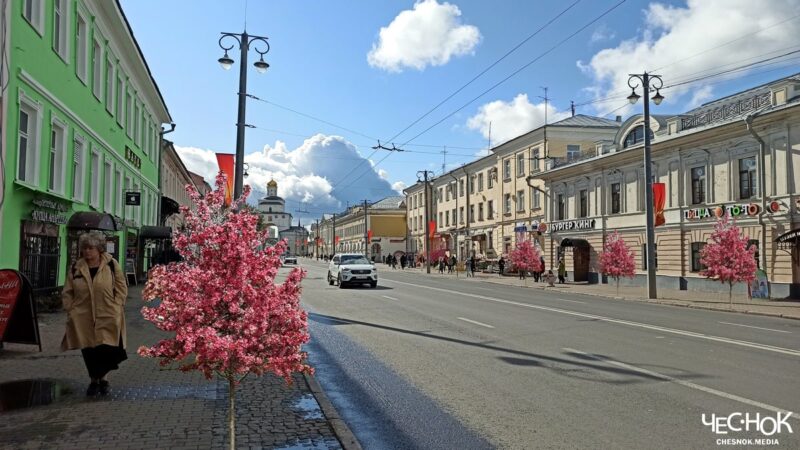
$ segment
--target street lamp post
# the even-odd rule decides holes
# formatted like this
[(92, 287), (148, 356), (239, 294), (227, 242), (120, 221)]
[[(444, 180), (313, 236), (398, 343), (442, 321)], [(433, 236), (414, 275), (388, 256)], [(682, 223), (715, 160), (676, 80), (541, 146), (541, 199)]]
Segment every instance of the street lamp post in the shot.
[(229, 70), (235, 61), (228, 56), (228, 50), (233, 49), (235, 44), (224, 45), (222, 41), (229, 37), (239, 43), (240, 55), (240, 67), (238, 101), (236, 156), (235, 161), (236, 165), (234, 179), (234, 199), (238, 199), (241, 195), (243, 190), (244, 160), (245, 130), (246, 126), (247, 68), (247, 57), (251, 44), (262, 42), (267, 48), (262, 51), (253, 44), (253, 49), (260, 55), (260, 59), (253, 64), (259, 73), (264, 73), (270, 65), (262, 58), (270, 49), (267, 37), (248, 35), (245, 30), (242, 34), (236, 33), (223, 32), (219, 42), (220, 48), (224, 50), (224, 54), (218, 61), (224, 70)]
[[(417, 171), (418, 181), (424, 181), (424, 207), (425, 215), (424, 213), (425, 229), (425, 249), (426, 271), (430, 275), (430, 250), (431, 244), (429, 216), (429, 200), (428, 196), (429, 186), (429, 181), (434, 175), (432, 171), (427, 170)], [(430, 202), (431, 205), (434, 202)]]
[(646, 185), (645, 191), (646, 213), (646, 242), (648, 298), (653, 299), (657, 298), (655, 255), (655, 229), (653, 193), (653, 182), (651, 162), (650, 117), (649, 105), (651, 88), (655, 87), (656, 93), (652, 98), (653, 102), (658, 105), (665, 99), (658, 90), (664, 86), (660, 75), (654, 75), (646, 72), (642, 74), (629, 74), (628, 86), (633, 90), (628, 99), (631, 104), (635, 104), (641, 97), (634, 91), (638, 87), (637, 80), (641, 83), (644, 95), (644, 165)]

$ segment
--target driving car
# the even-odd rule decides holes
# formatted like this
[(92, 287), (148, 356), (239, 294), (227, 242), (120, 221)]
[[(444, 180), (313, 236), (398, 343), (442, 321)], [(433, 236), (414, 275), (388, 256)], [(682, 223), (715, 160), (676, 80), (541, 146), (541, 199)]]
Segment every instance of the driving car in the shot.
[(283, 260), (283, 264), (292, 264), (296, 265), (297, 263), (297, 257), (293, 255), (289, 254), (285, 254)]
[(374, 289), (377, 285), (378, 279), (377, 268), (363, 254), (355, 253), (344, 253), (334, 255), (329, 264), (327, 278), (329, 285), (337, 284), (341, 289), (349, 284), (368, 284)]

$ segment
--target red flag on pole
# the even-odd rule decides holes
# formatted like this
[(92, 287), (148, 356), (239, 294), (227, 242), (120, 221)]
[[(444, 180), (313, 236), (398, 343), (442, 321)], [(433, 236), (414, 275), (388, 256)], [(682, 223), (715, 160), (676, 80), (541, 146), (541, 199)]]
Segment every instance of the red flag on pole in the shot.
[(335, 238), (335, 245), (338, 245), (340, 240), (340, 238), (341, 237), (337, 236)]
[(436, 231), (436, 222), (434, 221), (429, 221), (429, 228), (430, 238), (434, 238), (433, 237)]
[(666, 223), (664, 212), (666, 198), (665, 183), (653, 183), (653, 189), (655, 224), (656, 227), (662, 225)]
[(372, 230), (368, 230), (367, 233), (368, 240), (370, 240), (371, 241), (373, 233)]
[(234, 180), (234, 155), (232, 154), (216, 153), (219, 169), (226, 175), (227, 179), (225, 190), (225, 201), (226, 207), (230, 205), (232, 201)]

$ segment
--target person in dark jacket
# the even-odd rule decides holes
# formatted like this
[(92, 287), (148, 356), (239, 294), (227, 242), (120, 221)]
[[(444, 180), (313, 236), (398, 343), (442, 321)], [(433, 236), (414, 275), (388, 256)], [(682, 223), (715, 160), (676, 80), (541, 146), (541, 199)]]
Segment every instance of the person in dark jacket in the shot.
[(502, 255), (498, 262), (499, 271), (499, 275), (503, 275), (505, 267), (505, 261)]

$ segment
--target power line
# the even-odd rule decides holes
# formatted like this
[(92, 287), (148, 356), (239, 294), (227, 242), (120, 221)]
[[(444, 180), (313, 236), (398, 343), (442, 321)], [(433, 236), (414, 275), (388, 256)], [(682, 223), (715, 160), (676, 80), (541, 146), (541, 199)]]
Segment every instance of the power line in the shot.
[[(731, 69), (729, 69), (712, 74), (699, 77), (685, 81), (675, 83), (663, 87), (663, 89), (673, 88), (679, 86), (697, 82), (707, 79), (721, 76), (739, 71), (746, 70), (760, 64), (778, 59), (790, 55), (800, 53), (800, 49), (785, 53), (784, 54), (739, 66)], [(785, 62), (784, 60), (779, 62)]]

